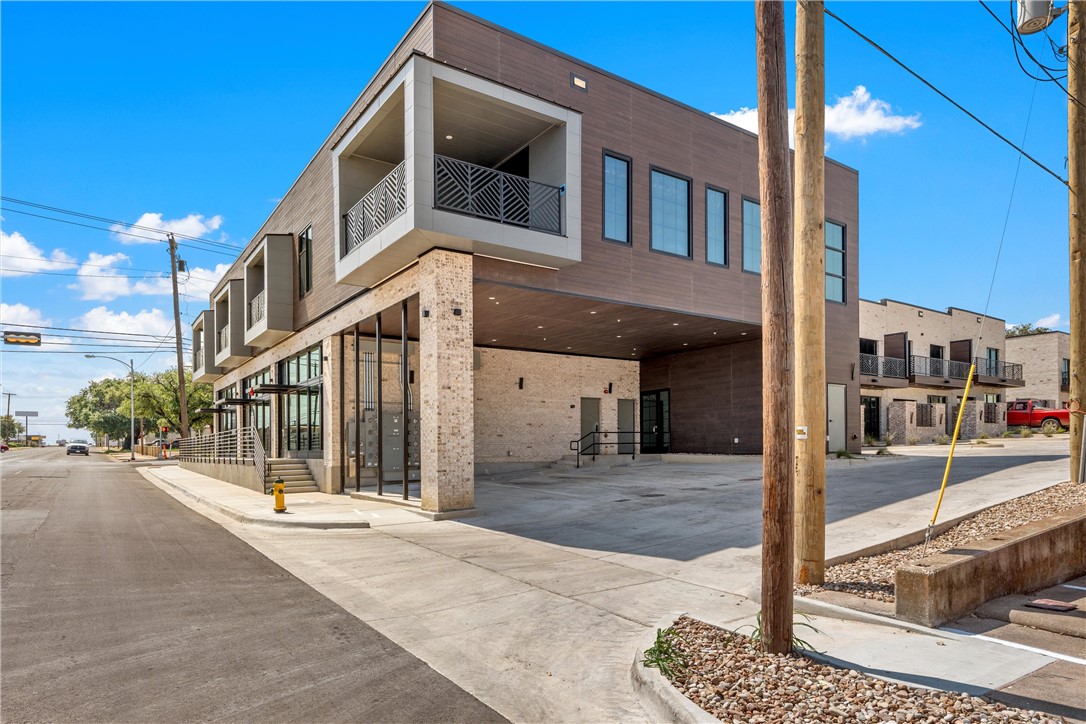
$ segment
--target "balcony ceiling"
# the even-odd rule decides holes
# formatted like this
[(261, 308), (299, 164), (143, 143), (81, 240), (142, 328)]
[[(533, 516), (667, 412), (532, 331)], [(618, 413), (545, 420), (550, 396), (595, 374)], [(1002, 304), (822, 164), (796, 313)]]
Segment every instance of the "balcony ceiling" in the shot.
[(520, 150), (555, 124), (509, 104), (503, 103), (461, 87), (437, 80), (434, 84), (434, 139), (435, 153), (488, 167), (494, 167)]
[[(633, 360), (760, 339), (760, 326), (658, 310), (597, 301), (549, 292), (477, 281), (474, 288), (475, 345)], [(400, 334), (400, 309), (398, 305), (387, 309), (382, 317), (382, 336), (398, 339)], [(418, 298), (413, 296), (408, 305), (409, 333), (409, 338), (418, 339)], [(371, 337), (375, 331), (374, 319), (369, 319), (360, 324), (360, 333)]]
[(404, 160), (404, 99), (401, 87), (386, 104), (378, 111), (377, 115), (367, 128), (364, 136), (351, 151), (351, 155), (373, 159), (395, 165)]

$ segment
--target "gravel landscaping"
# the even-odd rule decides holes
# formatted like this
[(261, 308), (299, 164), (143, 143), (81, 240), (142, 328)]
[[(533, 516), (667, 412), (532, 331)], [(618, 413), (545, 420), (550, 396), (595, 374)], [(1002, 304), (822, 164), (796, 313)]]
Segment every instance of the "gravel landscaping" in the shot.
[(1064, 722), (1062, 718), (1015, 708), (984, 698), (905, 686), (870, 677), (854, 670), (834, 668), (797, 654), (775, 655), (762, 653), (748, 637), (683, 616), (671, 628), (666, 639), (675, 652), (669, 659), (678, 665), (670, 678), (675, 687), (700, 707), (721, 720), (734, 723), (769, 722)]
[(1064, 483), (992, 507), (957, 525), (931, 540), (926, 547), (921, 544), (828, 567), (825, 572), (826, 581), (822, 586), (796, 585), (795, 593), (806, 596), (824, 590), (844, 592), (865, 598), (894, 603), (895, 572), (899, 567), (916, 562), (928, 556), (955, 548), (969, 542), (988, 538), (998, 533), (1048, 517), (1086, 503), (1086, 484)]

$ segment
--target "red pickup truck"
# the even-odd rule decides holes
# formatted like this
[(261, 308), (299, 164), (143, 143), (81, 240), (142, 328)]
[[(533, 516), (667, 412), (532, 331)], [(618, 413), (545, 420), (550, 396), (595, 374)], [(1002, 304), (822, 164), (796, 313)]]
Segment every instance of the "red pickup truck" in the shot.
[(1026, 399), (1013, 401), (1008, 407), (1007, 414), (1007, 427), (1040, 427), (1043, 432), (1056, 432), (1060, 427), (1069, 428), (1070, 424), (1069, 419), (1070, 414), (1068, 409), (1059, 409), (1047, 408), (1039, 404), (1037, 400)]

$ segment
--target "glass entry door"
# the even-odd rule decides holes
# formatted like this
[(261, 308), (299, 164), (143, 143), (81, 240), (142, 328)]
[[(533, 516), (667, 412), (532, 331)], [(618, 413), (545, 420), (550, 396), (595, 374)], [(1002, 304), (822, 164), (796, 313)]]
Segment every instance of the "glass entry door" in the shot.
[(669, 390), (642, 392), (641, 397), (641, 451), (646, 454), (667, 453), (670, 449)]

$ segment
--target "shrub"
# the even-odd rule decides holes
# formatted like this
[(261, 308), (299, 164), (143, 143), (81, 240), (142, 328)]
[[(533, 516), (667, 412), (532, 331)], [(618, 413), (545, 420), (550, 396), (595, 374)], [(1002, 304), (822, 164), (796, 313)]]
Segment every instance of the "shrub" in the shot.
[(892, 445), (894, 440), (896, 436), (894, 432), (887, 432), (883, 438), (887, 446)]
[(982, 432), (977, 435), (976, 439), (983, 440), (990, 439), (990, 435), (986, 432)]
[(1033, 436), (1033, 432), (1030, 428), (1026, 427), (1019, 427), (1019, 435), (1023, 438), (1028, 438)]
[(863, 439), (863, 445), (868, 447), (876, 445), (877, 439), (870, 435), (865, 435)]
[(908, 445), (913, 446), (917, 445), (919, 442), (919, 438), (915, 436), (909, 436), (906, 441)]
[(1003, 432), (1002, 435), (1003, 438), (1008, 438), (1013, 437), (1014, 433), (1013, 431), (1008, 429)]
[(945, 434), (941, 434), (936, 436), (934, 440), (935, 444), (942, 445), (946, 445), (950, 443), (950, 436)]
[(835, 454), (836, 458), (841, 459), (852, 459), (855, 457), (845, 449), (838, 449)]
[(881, 456), (883, 456), (890, 455), (889, 451), (885, 448), (880, 448), (876, 451), (876, 455)]

